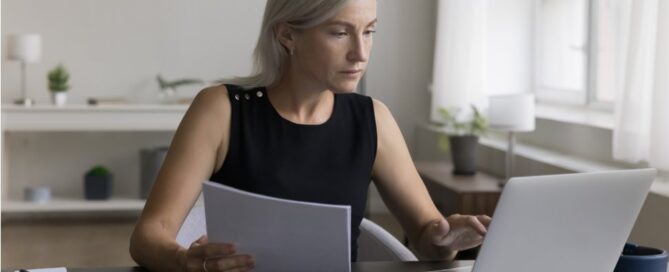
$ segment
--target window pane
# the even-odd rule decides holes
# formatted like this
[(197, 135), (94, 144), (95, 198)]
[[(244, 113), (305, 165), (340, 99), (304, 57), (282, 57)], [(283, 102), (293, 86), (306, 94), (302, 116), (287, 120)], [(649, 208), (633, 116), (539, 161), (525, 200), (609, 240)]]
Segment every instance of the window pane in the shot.
[(587, 17), (588, 13), (587, 6), (587, 0), (539, 0), (537, 15), (537, 46), (536, 50), (537, 58), (537, 83), (539, 91), (543, 90), (560, 91), (573, 94), (578, 92), (585, 97), (587, 70)]

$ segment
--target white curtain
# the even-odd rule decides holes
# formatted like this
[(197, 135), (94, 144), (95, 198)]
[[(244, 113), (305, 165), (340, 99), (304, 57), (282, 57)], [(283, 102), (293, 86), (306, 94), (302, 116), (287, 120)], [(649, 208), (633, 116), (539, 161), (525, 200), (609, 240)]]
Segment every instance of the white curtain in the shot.
[(614, 158), (631, 162), (644, 161), (655, 167), (669, 172), (669, 0), (619, 0), (621, 16), (622, 31), (617, 38), (620, 46), (616, 52), (617, 65), (616, 84), (617, 93), (616, 106), (616, 126), (614, 130), (613, 148)]
[(432, 89), (432, 103), (431, 120), (440, 120), (438, 109), (442, 107), (458, 107), (467, 109), (469, 104), (478, 103), (486, 97), (487, 81), (487, 55), (488, 47), (487, 18), (488, 0), (440, 0), (438, 4), (437, 30), (434, 61), (434, 69)]

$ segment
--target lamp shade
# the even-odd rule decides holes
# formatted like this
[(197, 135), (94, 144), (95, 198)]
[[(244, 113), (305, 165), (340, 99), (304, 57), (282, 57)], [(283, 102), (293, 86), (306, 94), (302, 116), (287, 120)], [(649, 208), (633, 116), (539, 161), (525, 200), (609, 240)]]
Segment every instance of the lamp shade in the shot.
[(535, 127), (535, 106), (534, 95), (530, 94), (516, 94), (512, 95), (502, 95), (489, 97), (489, 124), (492, 129), (507, 131), (522, 132), (533, 131)]
[(8, 36), (8, 60), (14, 60), (28, 62), (38, 62), (41, 57), (41, 36), (38, 34), (13, 34)]

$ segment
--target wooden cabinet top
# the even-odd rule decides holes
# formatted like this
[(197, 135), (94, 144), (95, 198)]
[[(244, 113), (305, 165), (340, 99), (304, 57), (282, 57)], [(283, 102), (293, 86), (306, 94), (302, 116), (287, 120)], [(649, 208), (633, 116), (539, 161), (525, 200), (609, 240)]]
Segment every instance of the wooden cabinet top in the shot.
[(416, 162), (415, 164), (419, 173), (424, 181), (425, 182), (435, 183), (445, 187), (457, 193), (500, 193), (501, 189), (498, 184), (502, 179), (480, 172), (471, 176), (452, 175), (452, 165), (446, 162)]

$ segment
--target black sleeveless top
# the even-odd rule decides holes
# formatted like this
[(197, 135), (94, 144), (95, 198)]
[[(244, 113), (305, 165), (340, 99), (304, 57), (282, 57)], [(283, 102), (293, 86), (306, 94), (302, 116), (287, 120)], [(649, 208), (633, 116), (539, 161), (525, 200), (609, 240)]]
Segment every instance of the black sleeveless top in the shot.
[(335, 93), (334, 108), (330, 117), (325, 123), (317, 125), (307, 125), (294, 123), (280, 116), (268, 99), (266, 87), (244, 89), (233, 85), (226, 85), (231, 103), (231, 120), (229, 146), (225, 160), (220, 170), (212, 175), (211, 180), (243, 190), (270, 196), (301, 201), (351, 206), (351, 261), (357, 261), (357, 239), (367, 200), (367, 194), (377, 147), (376, 126), (372, 98), (355, 93)]

